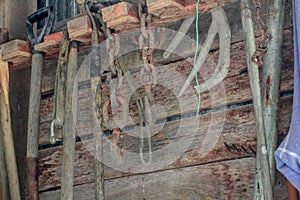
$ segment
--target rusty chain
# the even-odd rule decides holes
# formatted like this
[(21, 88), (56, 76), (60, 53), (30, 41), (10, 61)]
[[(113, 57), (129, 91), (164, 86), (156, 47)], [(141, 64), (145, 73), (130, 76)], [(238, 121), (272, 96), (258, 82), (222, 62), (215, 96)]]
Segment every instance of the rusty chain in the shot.
[(253, 0), (253, 2), (256, 8), (256, 21), (258, 24), (261, 34), (261, 39), (251, 59), (253, 63), (260, 67), (263, 66), (263, 57), (267, 50), (268, 41), (272, 39), (272, 37), (268, 30), (268, 28), (265, 23), (261, 15), (261, 0)]
[(110, 71), (107, 75), (107, 85), (109, 89), (110, 103), (109, 100), (103, 104), (103, 112), (104, 124), (105, 128), (112, 130), (119, 127), (113, 119), (109, 119), (108, 110), (110, 104), (112, 109), (116, 109), (120, 105), (122, 110), (122, 115), (121, 120), (122, 118), (121, 126), (126, 124), (127, 107), (127, 103), (120, 93), (121, 89), (123, 85), (123, 79), (124, 81), (123, 75), (118, 59), (120, 52), (120, 39), (118, 35), (119, 34), (115, 34), (111, 33), (111, 30), (107, 28), (106, 31), (107, 36), (106, 45), (107, 51), (109, 54), (109, 64), (111, 72)]
[[(154, 33), (153, 33), (152, 29), (149, 25), (151, 20), (151, 15), (147, 14), (145, 5), (146, 5), (145, 1), (141, 1), (139, 5), (139, 10), (138, 8), (139, 13), (141, 29), (141, 33), (139, 37), (139, 49), (141, 53), (143, 64), (143, 66), (141, 70), (141, 81), (145, 86), (145, 90), (148, 97), (151, 105), (155, 104), (154, 103), (154, 98), (152, 94), (152, 87), (154, 87), (157, 83), (156, 71), (155, 67), (153, 63), (153, 49), (155, 45)], [(145, 43), (148, 42), (148, 44)]]

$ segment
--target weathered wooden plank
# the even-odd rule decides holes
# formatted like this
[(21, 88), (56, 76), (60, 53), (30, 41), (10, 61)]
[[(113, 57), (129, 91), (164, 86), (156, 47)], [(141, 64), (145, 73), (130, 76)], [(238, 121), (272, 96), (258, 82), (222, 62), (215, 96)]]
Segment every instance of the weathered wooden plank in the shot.
[[(78, 199), (83, 200), (87, 199), (87, 200), (95, 198), (93, 197), (95, 189), (94, 183), (87, 183), (89, 184), (79, 185), (74, 187), (75, 195), (75, 200)], [(285, 178), (280, 173), (276, 173), (276, 181), (274, 189), (275, 190), (274, 195), (274, 199), (279, 200), (286, 200), (287, 198), (287, 188), (285, 182)], [(129, 187), (125, 183), (122, 185), (125, 181), (121, 178), (122, 179), (115, 179), (121, 184), (117, 184), (118, 188), (114, 187), (110, 188), (111, 184), (106, 183), (107, 187), (106, 186), (106, 191), (107, 195), (118, 193), (115, 191), (121, 190), (125, 187)], [(60, 190), (54, 190), (56, 191), (52, 191), (44, 192), (40, 194), (40, 198), (41, 200), (45, 199), (50, 200), (58, 199), (60, 195)], [(250, 171), (251, 175), (247, 176), (248, 180), (250, 181), (253, 177), (253, 170), (251, 167)], [(252, 193), (248, 197), (242, 196), (239, 198), (244, 199), (252, 199)], [(250, 187), (246, 190), (251, 189), (253, 189), (251, 187), (253, 183), (253, 181), (246, 184)], [(243, 163), (246, 159), (241, 159), (239, 162)], [(162, 188), (164, 188), (163, 193), (164, 194), (167, 192), (165, 187)], [(207, 180), (203, 180), (203, 184), (207, 184)], [(201, 191), (203, 191), (203, 193), (207, 193), (206, 191), (201, 188), (200, 192)], [(245, 176), (249, 171), (244, 170)], [(244, 181), (239, 178), (238, 177), (239, 182), (243, 182)], [(203, 176), (201, 173), (200, 177), (201, 181)], [(219, 188), (219, 184), (213, 187)], [(117, 199), (121, 197), (118, 196), (113, 199)], [(183, 187), (183, 190), (186, 190), (187, 187)], [(179, 193), (176, 197), (181, 197)], [(191, 196), (191, 199), (194, 199), (194, 196)], [(218, 199), (222, 197), (218, 196), (217, 199)], [(195, 187), (196, 182), (195, 183), (194, 181), (195, 185), (192, 186)], [(235, 176), (240, 176), (236, 174)], [(219, 179), (221, 177), (218, 177), (218, 181)], [(247, 185), (245, 184), (244, 188)], [(205, 166), (207, 165), (203, 165), (203, 167)], [(211, 178), (213, 177), (209, 177), (209, 179)], [(186, 191), (190, 192), (189, 190)], [(131, 185), (131, 183), (128, 184)], [(166, 184), (169, 185), (169, 183)], [(216, 165), (218, 164), (217, 162)], [(173, 172), (175, 171), (174, 169)], [(135, 187), (138, 188), (140, 187)], [(177, 189), (176, 192), (178, 191)]]
[[(217, 142), (212, 151), (208, 153), (206, 157), (201, 157), (200, 148), (206, 134), (209, 128), (217, 130), (222, 122), (225, 113), (225, 111), (215, 114), (216, 119), (212, 122), (210, 122), (212, 115), (210, 114), (199, 117), (200, 126), (197, 132), (197, 134), (188, 151), (182, 155), (179, 159), (167, 168), (173, 168), (186, 166), (215, 161), (241, 157), (246, 156), (253, 155), (251, 148), (255, 150), (255, 133), (253, 117), (253, 112), (250, 105), (245, 107), (229, 110), (227, 114), (227, 119), (224, 125), (223, 130)], [(60, 182), (61, 152), (61, 147), (56, 147), (56, 148), (41, 150), (39, 164), (40, 173), (39, 178), (41, 190), (59, 186)], [(77, 144), (76, 152), (75, 171), (75, 184), (93, 181), (93, 165), (92, 148), (89, 152), (89, 148), (94, 145), (92, 140), (88, 140)], [(165, 145), (176, 141), (174, 135), (178, 131), (179, 121), (166, 123), (162, 130), (152, 138), (152, 150), (157, 150), (161, 148)], [(120, 148), (127, 151), (134, 152), (138, 152), (140, 142), (138, 138), (136, 137), (138, 134), (137, 130), (123, 133), (119, 141)], [(105, 178), (108, 179), (123, 176), (124, 173), (113, 170), (106, 167), (105, 174)], [(191, 118), (187, 119), (183, 119), (182, 122), (185, 127), (196, 128), (197, 118)], [(193, 132), (187, 131), (182, 137), (183, 140), (192, 137)], [(224, 141), (230, 147), (233, 143), (238, 149), (227, 150)], [(247, 152), (241, 149), (243, 145)], [(168, 155), (166, 151), (164, 155)], [(117, 154), (115, 158), (119, 158)]]
[[(253, 191), (254, 160), (253, 158), (252, 158), (245, 158), (243, 159), (228, 161), (179, 169), (176, 169), (155, 173), (117, 179), (106, 181), (105, 184), (106, 199), (129, 199), (193, 199), (251, 199)], [(88, 184), (86, 185), (76, 186), (74, 191), (76, 191), (74, 197), (81, 200), (90, 199), (94, 199), (94, 184)], [(40, 194), (40, 199), (48, 199), (46, 200), (58, 199), (60, 191), (52, 191)]]
[[(185, 153), (175, 162), (164, 168), (168, 169), (207, 163), (236, 158), (247, 156), (253, 156), (256, 145), (255, 126), (253, 116), (253, 110), (251, 105), (219, 112), (214, 114), (215, 120), (210, 122), (212, 114), (203, 115), (199, 117), (200, 126), (198, 127), (197, 134), (193, 142)], [(60, 186), (61, 160), (61, 146), (49, 149), (41, 150), (39, 156), (40, 156), (39, 166), (40, 172), (39, 179), (41, 191), (51, 188)], [(89, 148), (94, 145), (92, 140), (88, 140), (83, 142), (78, 143), (76, 149), (75, 171), (74, 180), (75, 185), (94, 181), (94, 159), (92, 155), (93, 149)], [(174, 142), (174, 132), (176, 132), (178, 127), (178, 121), (170, 122), (165, 124), (163, 129), (159, 133), (152, 137), (153, 151), (160, 149), (165, 145)], [(208, 128), (211, 130), (217, 130), (223, 119), (225, 113), (226, 115), (225, 123), (223, 127), (222, 132), (212, 150), (205, 156), (201, 158), (201, 153), (200, 148), (207, 132)], [(133, 136), (138, 134), (137, 131), (128, 131), (122, 134), (122, 138), (119, 139), (119, 147), (124, 150), (132, 152), (139, 152), (139, 138)], [(281, 99), (279, 115), (281, 116), (279, 130), (284, 130), (283, 132), (288, 129), (291, 115), (291, 107), (292, 97), (286, 97)], [(114, 170), (110, 168), (105, 168), (105, 178), (110, 179), (124, 176), (126, 173)], [(186, 127), (195, 128), (196, 121), (194, 117), (181, 120)], [(192, 132), (187, 131), (182, 138), (187, 139), (191, 137)], [(124, 159), (117, 155), (114, 159), (119, 158)]]
[[(194, 14), (195, 10), (196, 9), (192, 10), (187, 9), (184, 5), (185, 2), (181, 0), (147, 0), (147, 6), (149, 14), (153, 15), (153, 23), (151, 24), (159, 24), (171, 22), (183, 19)], [(194, 3), (195, 5), (195, 0)]]
[[(226, 93), (226, 98), (218, 96), (212, 96), (216, 94), (221, 94), (222, 87), (218, 86), (211, 90), (212, 91), (202, 93), (202, 99), (201, 108), (202, 110), (246, 101), (252, 99), (246, 67), (246, 61), (243, 43), (240, 43), (232, 45), (231, 65), (231, 69), (227, 77), (223, 82)], [(191, 106), (191, 99), (189, 98), (181, 104), (182, 109), (181, 111), (176, 97), (172, 91), (163, 87), (159, 87), (154, 90), (155, 99), (157, 103), (163, 106), (166, 111), (168, 116), (176, 115), (195, 111), (195, 108)], [(86, 82), (81, 84), (78, 96), (78, 104), (77, 108), (80, 116), (77, 126), (79, 133), (83, 133), (87, 134), (91, 133), (90, 123), (92, 111), (90, 106), (92, 101), (90, 87)], [(289, 56), (293, 50), (293, 46), (291, 45), (291, 32), (288, 31), (286, 35), (286, 39), (283, 45), (284, 50), (283, 55), (283, 63), (281, 81), (281, 91), (291, 90), (293, 87), (293, 58)], [(41, 106), (41, 123), (40, 145), (49, 144), (50, 121), (52, 120), (53, 102), (53, 97), (42, 99)], [(170, 77), (169, 73), (170, 73), (169, 69), (174, 69), (185, 78), (192, 69), (191, 59), (172, 63), (166, 66), (157, 66), (159, 76), (163, 81), (166, 77)], [(213, 68), (213, 64), (208, 63), (213, 59), (217, 59), (218, 52), (212, 52), (210, 61), (203, 67), (202, 72), (203, 77), (206, 73), (206, 78), (208, 78), (212, 72)], [(134, 105), (130, 103), (130, 112), (135, 119), (137, 115)], [(177, 85), (180, 84), (180, 77), (176, 76), (172, 76), (172, 83)], [(49, 83), (54, 75), (43, 78), (44, 84)], [(139, 77), (139, 73), (134, 74), (135, 79), (138, 83)], [(191, 97), (195, 95), (191, 93), (185, 97)], [(125, 84), (124, 92), (129, 91)], [(192, 86), (196, 85), (193, 81)], [(47, 65), (48, 68), (53, 66)], [(107, 95), (107, 88), (105, 92)]]
[(67, 22), (67, 30), (68, 28), (69, 38), (72, 40), (74, 40), (85, 43), (89, 43), (90, 41), (92, 30), (92, 26), (90, 21), (87, 15), (80, 15), (75, 18)]
[(10, 71), (14, 71), (20, 69), (28, 67), (31, 65), (31, 53), (30, 47), (28, 42), (21, 40), (20, 40), (16, 39), (18, 40), (13, 40), (9, 42), (5, 43), (1, 45), (2, 53), (1, 51), (3, 61), (6, 61), (12, 63), (12, 65), (10, 65)]
[(102, 9), (103, 21), (107, 23), (107, 27), (117, 30), (125, 31), (126, 30), (132, 29), (138, 27), (140, 23), (139, 20), (137, 9), (137, 7), (127, 2), (120, 2), (120, 3), (107, 7), (106, 7)]
[(48, 57), (50, 56), (57, 55), (59, 51), (60, 46), (60, 42), (62, 41), (63, 36), (63, 32), (59, 32), (57, 33), (51, 34), (47, 36), (44, 37), (44, 42), (37, 44), (34, 47), (35, 50), (40, 51), (46, 53)]
[(9, 78), (10, 76), (10, 82), (9, 84), (10, 92), (9, 96), (11, 109), (10, 109), (12, 121), (12, 125), (16, 157), (17, 162), (19, 179), (20, 185), (21, 199), (25, 198), (27, 191), (27, 183), (26, 170), (24, 170), (24, 166), (26, 166), (26, 158), (27, 138), (28, 118), (29, 100), (30, 84), (28, 84), (30, 81), (31, 71), (30, 67), (22, 70), (18, 70), (10, 73)]

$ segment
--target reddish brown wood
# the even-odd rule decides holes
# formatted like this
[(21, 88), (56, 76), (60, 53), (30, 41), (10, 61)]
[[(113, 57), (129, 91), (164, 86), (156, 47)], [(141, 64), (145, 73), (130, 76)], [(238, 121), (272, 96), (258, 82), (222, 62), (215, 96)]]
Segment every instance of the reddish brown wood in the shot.
[[(28, 188), (31, 188), (30, 191), (38, 191), (37, 178), (37, 168), (38, 158), (27, 158), (26, 162), (27, 170), (27, 179)], [(33, 192), (29, 192), (28, 195), (28, 199), (33, 200), (38, 200), (38, 194)], [(33, 176), (34, 175), (36, 176)]]
[[(214, 8), (221, 6), (221, 7), (232, 3), (236, 2), (236, 0), (201, 0), (199, 4), (199, 11), (202, 12), (206, 12)], [(183, 3), (185, 7), (185, 9), (190, 11), (195, 12), (196, 8), (196, 4), (197, 0), (183, 0)]]
[(10, 70), (13, 71), (31, 66), (31, 52), (29, 44), (27, 41), (20, 40), (16, 39), (18, 40), (13, 40), (2, 45), (1, 44), (2, 52), (2, 57), (3, 61), (6, 61), (12, 63), (12, 65), (10, 65)]
[(44, 37), (44, 42), (53, 41), (61, 42), (63, 37), (63, 32), (62, 31), (48, 35)]
[[(226, 121), (219, 139), (214, 147), (205, 157), (201, 157), (200, 149), (205, 133), (208, 127), (211, 115), (205, 115), (199, 117), (201, 124), (194, 142), (191, 146), (176, 162), (165, 168), (166, 169), (179, 168), (188, 166), (208, 163), (231, 159), (235, 159), (247, 156), (254, 156), (254, 151), (256, 148), (256, 144), (255, 127), (253, 115), (253, 109), (249, 106), (228, 110), (227, 113)], [(40, 151), (39, 158), (40, 159), (39, 166), (40, 172), (39, 177), (40, 189), (45, 190), (51, 188), (60, 186), (61, 160), (61, 147), (54, 148)], [(91, 141), (86, 141), (77, 144), (76, 147), (74, 183), (75, 185), (92, 182), (94, 181), (94, 159), (91, 153), (86, 148), (94, 143)], [(173, 141), (166, 138), (176, 126), (178, 122), (172, 122), (166, 124), (164, 129), (158, 134), (153, 137), (153, 148), (158, 149), (163, 145)], [(280, 116), (282, 121), (279, 124), (281, 129), (288, 129), (290, 121), (291, 112), (284, 112), (287, 110), (291, 110), (292, 97), (288, 97), (281, 100)], [(139, 147), (138, 140), (133, 140), (126, 134), (119, 141), (119, 147), (125, 147), (126, 150), (137, 151)], [(126, 175), (126, 174), (114, 170), (110, 168), (105, 168), (105, 179), (117, 178)], [(184, 119), (191, 125), (195, 123), (195, 118), (191, 118), (189, 119)], [(218, 124), (218, 120), (216, 120), (215, 124)], [(185, 137), (189, 138), (188, 133)], [(133, 175), (129, 173), (128, 175)]]
[[(166, 200), (181, 199), (251, 199), (253, 191), (253, 180), (254, 170), (252, 166), (254, 166), (254, 158), (245, 158), (243, 159), (235, 160), (190, 167), (179, 169), (175, 169), (154, 173), (121, 178), (105, 181), (105, 191), (107, 199), (121, 200), (144, 199), (162, 199)], [(94, 184), (86, 184), (84, 185), (76, 186), (74, 189), (74, 200), (86, 200), (95, 199), (95, 188)], [(52, 200), (59, 199), (60, 190), (41, 193), (40, 198), (42, 200)]]
[(191, 11), (186, 10), (182, 0), (147, 0), (147, 4), (148, 12), (154, 16), (153, 23), (154, 24), (166, 23), (176, 21), (187, 17), (193, 14), (193, 12)]
[(44, 42), (37, 44), (34, 47), (35, 50), (40, 51), (46, 53), (46, 55), (47, 57), (55, 55), (57, 55), (59, 51), (60, 45), (61, 40), (62, 42), (63, 32), (59, 32), (57, 33), (51, 34), (47, 36), (44, 37)]
[(90, 43), (92, 30), (92, 26), (89, 19), (87, 15), (79, 15), (78, 17), (74, 18), (67, 22), (67, 25), (69, 36), (70, 39), (85, 43), (87, 44)]
[(136, 28), (139, 24), (139, 18), (137, 12), (137, 10), (135, 6), (127, 2), (121, 2), (112, 6), (106, 7), (102, 9), (103, 19), (104, 22), (106, 22), (108, 27), (117, 30), (128, 30), (134, 28)]

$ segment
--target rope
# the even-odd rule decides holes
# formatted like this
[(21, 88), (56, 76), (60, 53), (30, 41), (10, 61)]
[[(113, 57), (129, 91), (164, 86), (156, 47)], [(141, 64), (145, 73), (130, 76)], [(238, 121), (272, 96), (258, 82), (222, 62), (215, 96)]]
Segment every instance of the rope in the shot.
[(201, 93), (199, 85), (199, 80), (197, 70), (196, 64), (198, 51), (199, 49), (199, 4), (201, 0), (197, 0), (196, 7), (196, 47), (194, 57), (194, 71), (195, 75), (196, 85), (198, 89), (197, 91), (198, 93), (198, 102), (196, 115), (198, 118), (199, 114), (201, 105)]

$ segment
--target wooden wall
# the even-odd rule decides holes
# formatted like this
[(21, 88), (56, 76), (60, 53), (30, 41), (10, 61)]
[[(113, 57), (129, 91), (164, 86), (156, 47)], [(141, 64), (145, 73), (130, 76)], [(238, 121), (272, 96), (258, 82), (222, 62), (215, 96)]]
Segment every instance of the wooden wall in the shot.
[[(209, 92), (204, 92), (201, 96), (202, 102), (201, 106), (202, 114), (198, 117), (192, 115), (182, 120), (192, 128), (199, 121), (200, 125), (196, 131), (196, 135), (190, 147), (173, 163), (159, 170), (142, 173), (121, 172), (107, 167), (105, 169), (105, 192), (108, 199), (252, 199), (254, 184), (256, 139), (253, 108), (246, 63), (245, 50), (241, 25), (239, 1), (224, 8), (232, 31), (231, 62), (230, 72), (223, 82), (227, 99), (221, 98), (214, 102), (221, 109), (211, 110), (212, 94), (217, 94), (223, 88), (218, 86)], [(47, 60), (43, 70), (42, 96), (40, 120), (39, 182), (41, 199), (58, 199), (60, 195), (61, 177), (62, 143), (53, 146), (49, 145), (50, 124), (52, 119), (54, 81), (56, 64), (56, 60)], [(86, 139), (76, 142), (76, 153), (74, 181), (74, 199), (94, 199), (94, 159), (90, 151), (86, 147), (93, 144), (92, 130), (88, 128), (85, 120), (90, 119), (91, 107), (85, 105), (90, 99), (90, 86), (86, 84), (79, 91), (79, 107), (84, 114), (83, 121), (79, 122), (80, 136)], [(288, 133), (292, 107), (293, 71), (293, 50), (291, 4), (291, 0), (287, 2), (284, 36), (281, 82), (281, 94), (279, 116), (279, 135), (280, 141)], [(183, 48), (186, 59), (173, 55), (168, 59), (162, 59), (162, 51), (155, 51), (155, 63), (165, 65), (157, 68), (159, 75), (165, 77), (169, 74), (165, 69), (172, 68), (185, 77), (189, 74), (193, 67), (190, 62), (194, 51), (194, 47), (188, 46)], [(207, 155), (202, 156), (200, 149), (210, 122), (211, 128), (217, 128), (224, 114), (226, 116), (224, 125), (221, 134), (213, 148)], [(175, 119), (166, 123), (161, 131), (152, 138), (153, 149), (160, 149), (163, 145), (174, 142), (169, 136), (173, 134), (179, 123), (180, 119)], [(169, 117), (180, 114), (174, 97), (162, 89), (154, 92), (156, 100), (164, 105)], [(134, 140), (125, 133), (120, 140), (119, 146), (123, 146), (132, 151), (139, 151), (139, 140)], [(283, 177), (278, 174), (275, 189), (276, 199), (286, 199), (286, 192)], [(210, 24), (210, 13), (201, 16), (200, 25), (200, 33), (202, 43), (206, 37), (206, 33)], [(214, 61), (218, 59), (218, 44), (216, 41), (209, 57)], [(134, 51), (128, 58), (128, 66), (134, 66), (138, 61)], [(209, 61), (202, 70), (203, 74), (212, 70), (214, 66)], [(194, 113), (195, 109), (191, 109), (189, 104), (183, 104), (184, 113)], [(179, 22), (167, 25), (170, 29), (178, 30)], [(90, 49), (81, 51), (80, 63)], [(190, 37), (195, 38), (193, 26), (188, 33)], [(188, 140), (191, 136), (188, 132), (181, 137)], [(212, 116), (216, 116), (216, 121), (212, 122), (210, 120)], [(177, 82), (176, 77), (171, 77), (170, 81)], [(168, 37), (166, 43), (171, 42)], [(136, 112), (132, 112), (133, 116), (136, 116)], [(258, 30), (255, 35), (259, 36)]]

